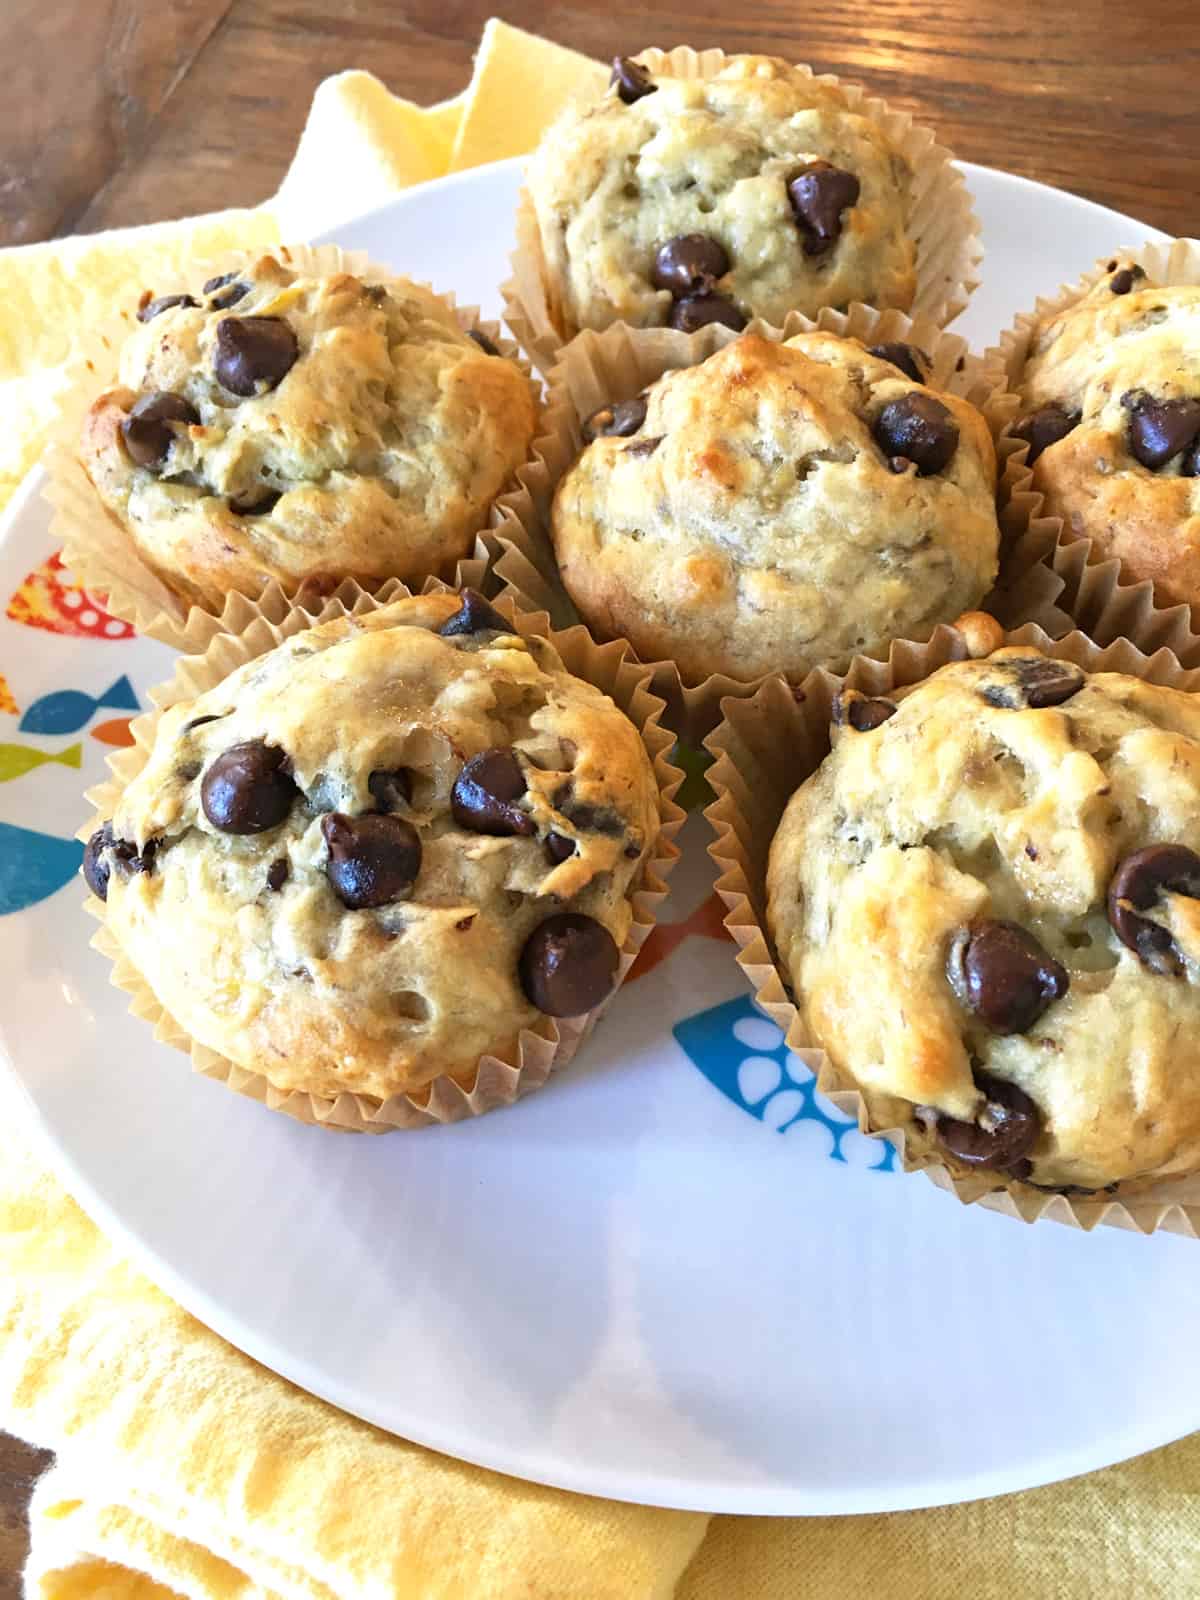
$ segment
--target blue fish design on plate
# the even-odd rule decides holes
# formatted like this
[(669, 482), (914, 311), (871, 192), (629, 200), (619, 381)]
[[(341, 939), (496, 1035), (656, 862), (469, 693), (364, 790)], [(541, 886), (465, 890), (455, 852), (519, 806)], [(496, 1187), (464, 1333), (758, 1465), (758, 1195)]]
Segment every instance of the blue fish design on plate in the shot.
[(782, 1134), (801, 1123), (817, 1123), (829, 1133), (828, 1157), (836, 1161), (886, 1172), (896, 1171), (896, 1151), (889, 1141), (864, 1138), (853, 1121), (845, 1117), (817, 1091), (815, 1076), (786, 1045), (781, 1030), (758, 1012), (749, 998), (742, 996), (685, 1019), (672, 1028), (676, 1040), (707, 1079), (740, 1108)]
[(0, 915), (15, 913), (55, 893), (72, 880), (81, 868), (84, 846), (79, 841), (45, 834), (0, 822)]
[(125, 711), (140, 710), (138, 698), (128, 677), (123, 675), (98, 697), (78, 690), (59, 690), (40, 697), (30, 705), (18, 725), (19, 731), (37, 735), (64, 735), (73, 733), (84, 727), (98, 709), (109, 708)]

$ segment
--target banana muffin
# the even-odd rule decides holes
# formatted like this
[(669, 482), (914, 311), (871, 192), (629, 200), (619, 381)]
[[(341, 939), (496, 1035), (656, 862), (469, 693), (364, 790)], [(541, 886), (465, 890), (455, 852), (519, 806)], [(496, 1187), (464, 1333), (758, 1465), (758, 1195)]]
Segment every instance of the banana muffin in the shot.
[(1120, 558), (1129, 579), (1153, 579), (1165, 601), (1200, 603), (1200, 285), (1158, 286), (1139, 265), (1114, 257), (1105, 273), (1080, 300), (1035, 325), (1024, 369), (1016, 381), (1025, 409), (1012, 431), (1028, 443), (1035, 487), (1045, 496), (1045, 512), (1061, 518), (1072, 534), (1091, 539), (1100, 558)]
[(219, 611), (230, 589), (254, 595), (272, 577), (292, 591), (307, 579), (329, 589), (348, 576), (368, 586), (393, 576), (415, 583), (431, 574), (449, 577), (485, 522), (492, 501), (526, 459), (538, 414), (532, 387), (517, 365), (500, 357), (485, 337), (464, 334), (451, 310), (427, 289), (399, 278), (373, 284), (347, 273), (305, 278), (268, 255), (241, 272), (209, 280), (199, 292), (144, 299), (137, 326), (120, 352), (118, 385), (96, 399), (84, 423), (82, 461), (103, 503), (129, 534), (147, 565), (185, 601)]
[(519, 1033), (545, 1016), (578, 1017), (600, 1005), (614, 986), (641, 868), (657, 841), (660, 796), (638, 729), (601, 691), (567, 672), (549, 642), (519, 636), (477, 593), (410, 598), (297, 634), (197, 698), (163, 713), (146, 763), (87, 846), (83, 870), (113, 936), (166, 1010), (193, 1038), (283, 1090), (332, 1097), (346, 1090), (382, 1102), (448, 1075), (467, 1082), (484, 1052), (514, 1059)]
[(694, 367), (668, 372), (641, 396), (597, 413), (584, 426), (586, 446), (559, 484), (552, 508), (552, 538), (563, 583), (583, 618), (599, 635), (627, 638), (644, 660), (672, 659), (689, 684), (719, 672), (745, 681), (777, 669), (792, 679), (898, 637), (916, 638), (979, 604), (997, 573), (999, 534), (995, 508), (996, 460), (989, 424), (966, 399), (929, 389), (908, 374), (924, 370), (922, 354), (904, 345), (868, 350), (856, 340), (809, 332), (779, 343), (747, 333)]
[(714, 320), (738, 328), (755, 315), (780, 325), (790, 309), (814, 316), (823, 305), (843, 308), (853, 301), (908, 310), (916, 290), (916, 249), (906, 231), (912, 174), (906, 160), (879, 124), (846, 105), (844, 92), (774, 57), (733, 55), (712, 78), (682, 78), (618, 57), (606, 95), (596, 104), (571, 106), (546, 133), (529, 165), (528, 192), (537, 219), (549, 313), (563, 339), (620, 320), (637, 326), (667, 325), (690, 332)]
[(1131, 1188), (1200, 1169), (1200, 698), (1125, 675), (1084, 671), (1026, 648), (1005, 648), (988, 659), (947, 665), (910, 690), (884, 700), (845, 691), (835, 703), (831, 754), (791, 798), (772, 844), (767, 879), (769, 929), (810, 1037), (865, 1098), (873, 1128), (903, 1127), (916, 1154), (935, 1154), (952, 1170), (1070, 1190)]

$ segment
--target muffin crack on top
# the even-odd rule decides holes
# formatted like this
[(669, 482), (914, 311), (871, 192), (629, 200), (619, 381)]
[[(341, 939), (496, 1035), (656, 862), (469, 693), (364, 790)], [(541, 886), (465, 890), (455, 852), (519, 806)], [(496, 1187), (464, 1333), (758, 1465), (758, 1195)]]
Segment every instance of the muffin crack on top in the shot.
[(1010, 647), (983, 661), (947, 666), (913, 688), (873, 700), (848, 690), (835, 702), (832, 752), (789, 803), (770, 850), (767, 924), (811, 1037), (865, 1097), (874, 1127), (905, 1127), (915, 1152), (932, 1152), (958, 1172), (982, 1172), (1069, 1192), (1132, 1187), (1200, 1167), (1200, 854), (1200, 710), (1193, 695)]

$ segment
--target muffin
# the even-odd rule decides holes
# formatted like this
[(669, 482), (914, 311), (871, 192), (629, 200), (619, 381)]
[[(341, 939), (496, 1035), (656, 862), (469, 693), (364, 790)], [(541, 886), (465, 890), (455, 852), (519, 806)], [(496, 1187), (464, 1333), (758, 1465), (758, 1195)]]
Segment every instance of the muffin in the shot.
[(940, 1159), (956, 1176), (971, 1174), (1072, 1192), (1136, 1188), (1200, 1170), (1200, 705), (1196, 696), (1116, 673), (1093, 673), (1026, 648), (1007, 648), (982, 661), (960, 661), (888, 699), (844, 691), (835, 702), (831, 754), (791, 798), (772, 843), (767, 874), (767, 924), (809, 1037), (827, 1052), (841, 1081), (862, 1092), (873, 1128), (904, 1128), (910, 1155)]
[(519, 636), (478, 594), (411, 598), (302, 631), (159, 719), (148, 759), (87, 845), (83, 870), (116, 943), (172, 1019), (195, 1041), (285, 1093), (311, 1094), (328, 1104), (345, 1093), (378, 1105), (446, 1078), (469, 1084), (483, 1054), (515, 1059), (520, 1034), (550, 1018), (582, 1018), (609, 997), (633, 915), (631, 900), (659, 833), (659, 789), (638, 729), (601, 691), (567, 672), (549, 642)]
[(1115, 258), (1104, 275), (1077, 302), (1035, 324), (1024, 369), (1017, 381), (1024, 412), (1011, 431), (1028, 442), (1034, 486), (1045, 498), (1045, 513), (1061, 518), (1073, 535), (1090, 539), (1100, 559), (1119, 557), (1130, 580), (1153, 579), (1164, 600), (1192, 604), (1200, 603), (1200, 285), (1157, 286), (1141, 266)]
[(712, 77), (675, 76), (668, 61), (653, 73), (631, 58), (617, 58), (608, 90), (597, 104), (571, 106), (544, 135), (530, 163), (527, 190), (537, 220), (549, 316), (563, 338), (620, 320), (637, 326), (668, 325), (689, 332), (714, 320), (739, 329), (755, 315), (780, 325), (790, 309), (813, 317), (822, 306), (845, 307), (852, 301), (908, 310), (917, 291), (916, 248), (907, 231), (913, 176), (908, 160), (881, 123), (853, 108), (846, 91), (772, 56), (730, 56)]
[(928, 389), (912, 375), (925, 370), (923, 354), (905, 345), (876, 348), (828, 333), (803, 333), (780, 343), (747, 333), (693, 367), (668, 372), (641, 397), (600, 411), (584, 425), (585, 448), (560, 482), (552, 508), (551, 535), (563, 583), (584, 620), (600, 635), (627, 637), (644, 660), (671, 659), (687, 683), (718, 672), (746, 681), (777, 670), (792, 678), (899, 637), (916, 637), (978, 605), (997, 573), (996, 457), (988, 423), (966, 399)]
[(272, 578), (292, 592), (307, 580), (327, 590), (349, 576), (369, 588), (392, 576), (416, 582), (431, 574), (450, 576), (485, 522), (491, 503), (526, 458), (538, 415), (532, 387), (517, 365), (498, 356), (485, 337), (464, 334), (450, 306), (425, 288), (402, 279), (369, 283), (349, 273), (304, 277), (267, 255), (244, 270), (209, 280), (200, 292), (143, 299), (137, 326), (120, 351), (118, 384), (97, 398), (84, 421), (80, 456), (94, 489), (151, 570), (184, 601), (219, 612), (230, 590), (254, 595)]

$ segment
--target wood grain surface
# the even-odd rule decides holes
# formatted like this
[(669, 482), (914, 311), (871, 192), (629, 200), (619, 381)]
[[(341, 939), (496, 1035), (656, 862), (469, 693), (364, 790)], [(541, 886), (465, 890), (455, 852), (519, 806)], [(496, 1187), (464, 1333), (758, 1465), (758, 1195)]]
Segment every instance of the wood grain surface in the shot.
[[(5, 0), (0, 9), (0, 60), (6, 62), (8, 89), (0, 101), (0, 244), (13, 244), (258, 202), (272, 194), (288, 165), (316, 85), (330, 72), (368, 68), (398, 93), (429, 103), (457, 92), (468, 80), (473, 49), (491, 7), (460, 0), (130, 0)], [(1125, 211), (1174, 234), (1200, 234), (1200, 34), (1195, 0), (1080, 0), (1073, 6), (1049, 6), (1042, 0), (962, 0), (940, 7), (925, 0), (830, 0), (803, 8), (791, 0), (744, 0), (741, 10), (709, 0), (653, 12), (613, 0), (580, 0), (550, 10), (529, 0), (512, 0), (506, 19), (602, 58), (652, 43), (777, 53), (859, 81), (929, 124), (960, 157), (1037, 178)], [(0, 1436), (0, 1600), (18, 1600), (25, 1499), (46, 1458)]]

